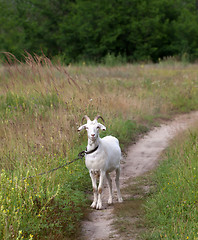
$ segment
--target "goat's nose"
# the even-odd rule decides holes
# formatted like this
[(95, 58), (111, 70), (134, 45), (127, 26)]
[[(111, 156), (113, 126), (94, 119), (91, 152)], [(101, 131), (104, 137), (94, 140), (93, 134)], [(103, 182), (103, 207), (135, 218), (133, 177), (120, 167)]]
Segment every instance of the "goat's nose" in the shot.
[(96, 136), (94, 135), (96, 134), (91, 134), (92, 137)]

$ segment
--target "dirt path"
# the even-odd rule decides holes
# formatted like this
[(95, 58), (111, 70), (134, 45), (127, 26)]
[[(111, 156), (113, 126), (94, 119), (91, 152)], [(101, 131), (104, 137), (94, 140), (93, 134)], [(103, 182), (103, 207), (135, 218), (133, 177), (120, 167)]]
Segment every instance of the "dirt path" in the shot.
[[(131, 177), (135, 177), (140, 176), (149, 171), (153, 169), (156, 165), (158, 161), (159, 157), (163, 150), (167, 148), (170, 140), (180, 131), (187, 129), (194, 121), (198, 120), (198, 112), (192, 112), (192, 113), (178, 116), (174, 120), (155, 128), (136, 143), (129, 147), (127, 153), (127, 157), (122, 161), (121, 168), (121, 176), (120, 180), (121, 188), (126, 187), (127, 180)], [(108, 195), (108, 190), (105, 186), (103, 197), (104, 210), (93, 210), (89, 215), (88, 220), (82, 222), (82, 239), (91, 240), (121, 239), (119, 235), (112, 229), (113, 217), (113, 205), (108, 207), (107, 203)], [(114, 202), (117, 202), (116, 193), (114, 193)], [(127, 195), (122, 198), (126, 199)], [(115, 189), (115, 185), (113, 185), (113, 189)]]

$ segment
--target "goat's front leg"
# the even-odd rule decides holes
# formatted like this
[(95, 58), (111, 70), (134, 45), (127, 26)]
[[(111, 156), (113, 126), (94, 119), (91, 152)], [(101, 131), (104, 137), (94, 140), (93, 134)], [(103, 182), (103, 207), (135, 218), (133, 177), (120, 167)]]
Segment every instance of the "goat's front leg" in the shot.
[(100, 175), (98, 189), (98, 200), (97, 204), (96, 209), (102, 209), (102, 199), (101, 195), (102, 197), (103, 184), (105, 173), (104, 171), (100, 170)]
[(92, 182), (93, 192), (94, 198), (93, 203), (91, 205), (92, 208), (96, 208), (97, 202), (97, 185), (96, 178), (95, 178), (93, 170), (90, 171), (90, 175)]

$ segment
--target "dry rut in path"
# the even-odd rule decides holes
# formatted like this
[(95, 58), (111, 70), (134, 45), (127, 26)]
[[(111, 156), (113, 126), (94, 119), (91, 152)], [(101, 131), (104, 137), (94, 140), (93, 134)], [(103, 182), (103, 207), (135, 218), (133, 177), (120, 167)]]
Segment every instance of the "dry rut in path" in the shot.
[[(121, 166), (121, 173), (120, 182), (121, 188), (126, 187), (126, 183), (129, 178), (134, 177), (140, 176), (149, 171), (153, 169), (156, 165), (158, 161), (159, 157), (163, 150), (167, 148), (170, 140), (179, 132), (187, 129), (194, 121), (198, 120), (198, 112), (194, 112), (178, 116), (174, 120), (155, 128), (142, 138), (135, 144), (129, 147), (127, 153), (127, 157), (122, 161)], [(113, 205), (109, 207), (107, 203), (108, 195), (108, 190), (106, 186), (103, 195), (103, 204), (104, 202), (103, 210), (94, 210), (89, 214), (88, 219), (82, 222), (82, 239), (91, 240), (121, 239), (120, 237), (112, 227), (113, 219), (114, 219), (113, 212)], [(114, 202), (117, 202), (116, 193), (114, 193)], [(125, 201), (128, 196), (123, 196)], [(113, 190), (115, 187), (113, 184)]]

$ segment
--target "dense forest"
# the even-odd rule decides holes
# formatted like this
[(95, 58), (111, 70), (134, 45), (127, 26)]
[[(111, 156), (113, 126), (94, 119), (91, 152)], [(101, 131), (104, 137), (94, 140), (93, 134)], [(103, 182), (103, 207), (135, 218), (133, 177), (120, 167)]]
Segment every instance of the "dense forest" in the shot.
[(66, 63), (82, 61), (91, 61), (100, 62), (109, 54), (115, 56), (119, 56), (129, 62), (140, 61), (156, 61), (168, 56), (175, 56), (181, 59), (184, 55), (190, 62), (198, 59), (198, 0), (41, 0), (0, 0), (0, 51), (3, 52), (7, 51), (19, 57), (26, 51), (30, 53), (43, 54), (51, 58), (59, 58)]

